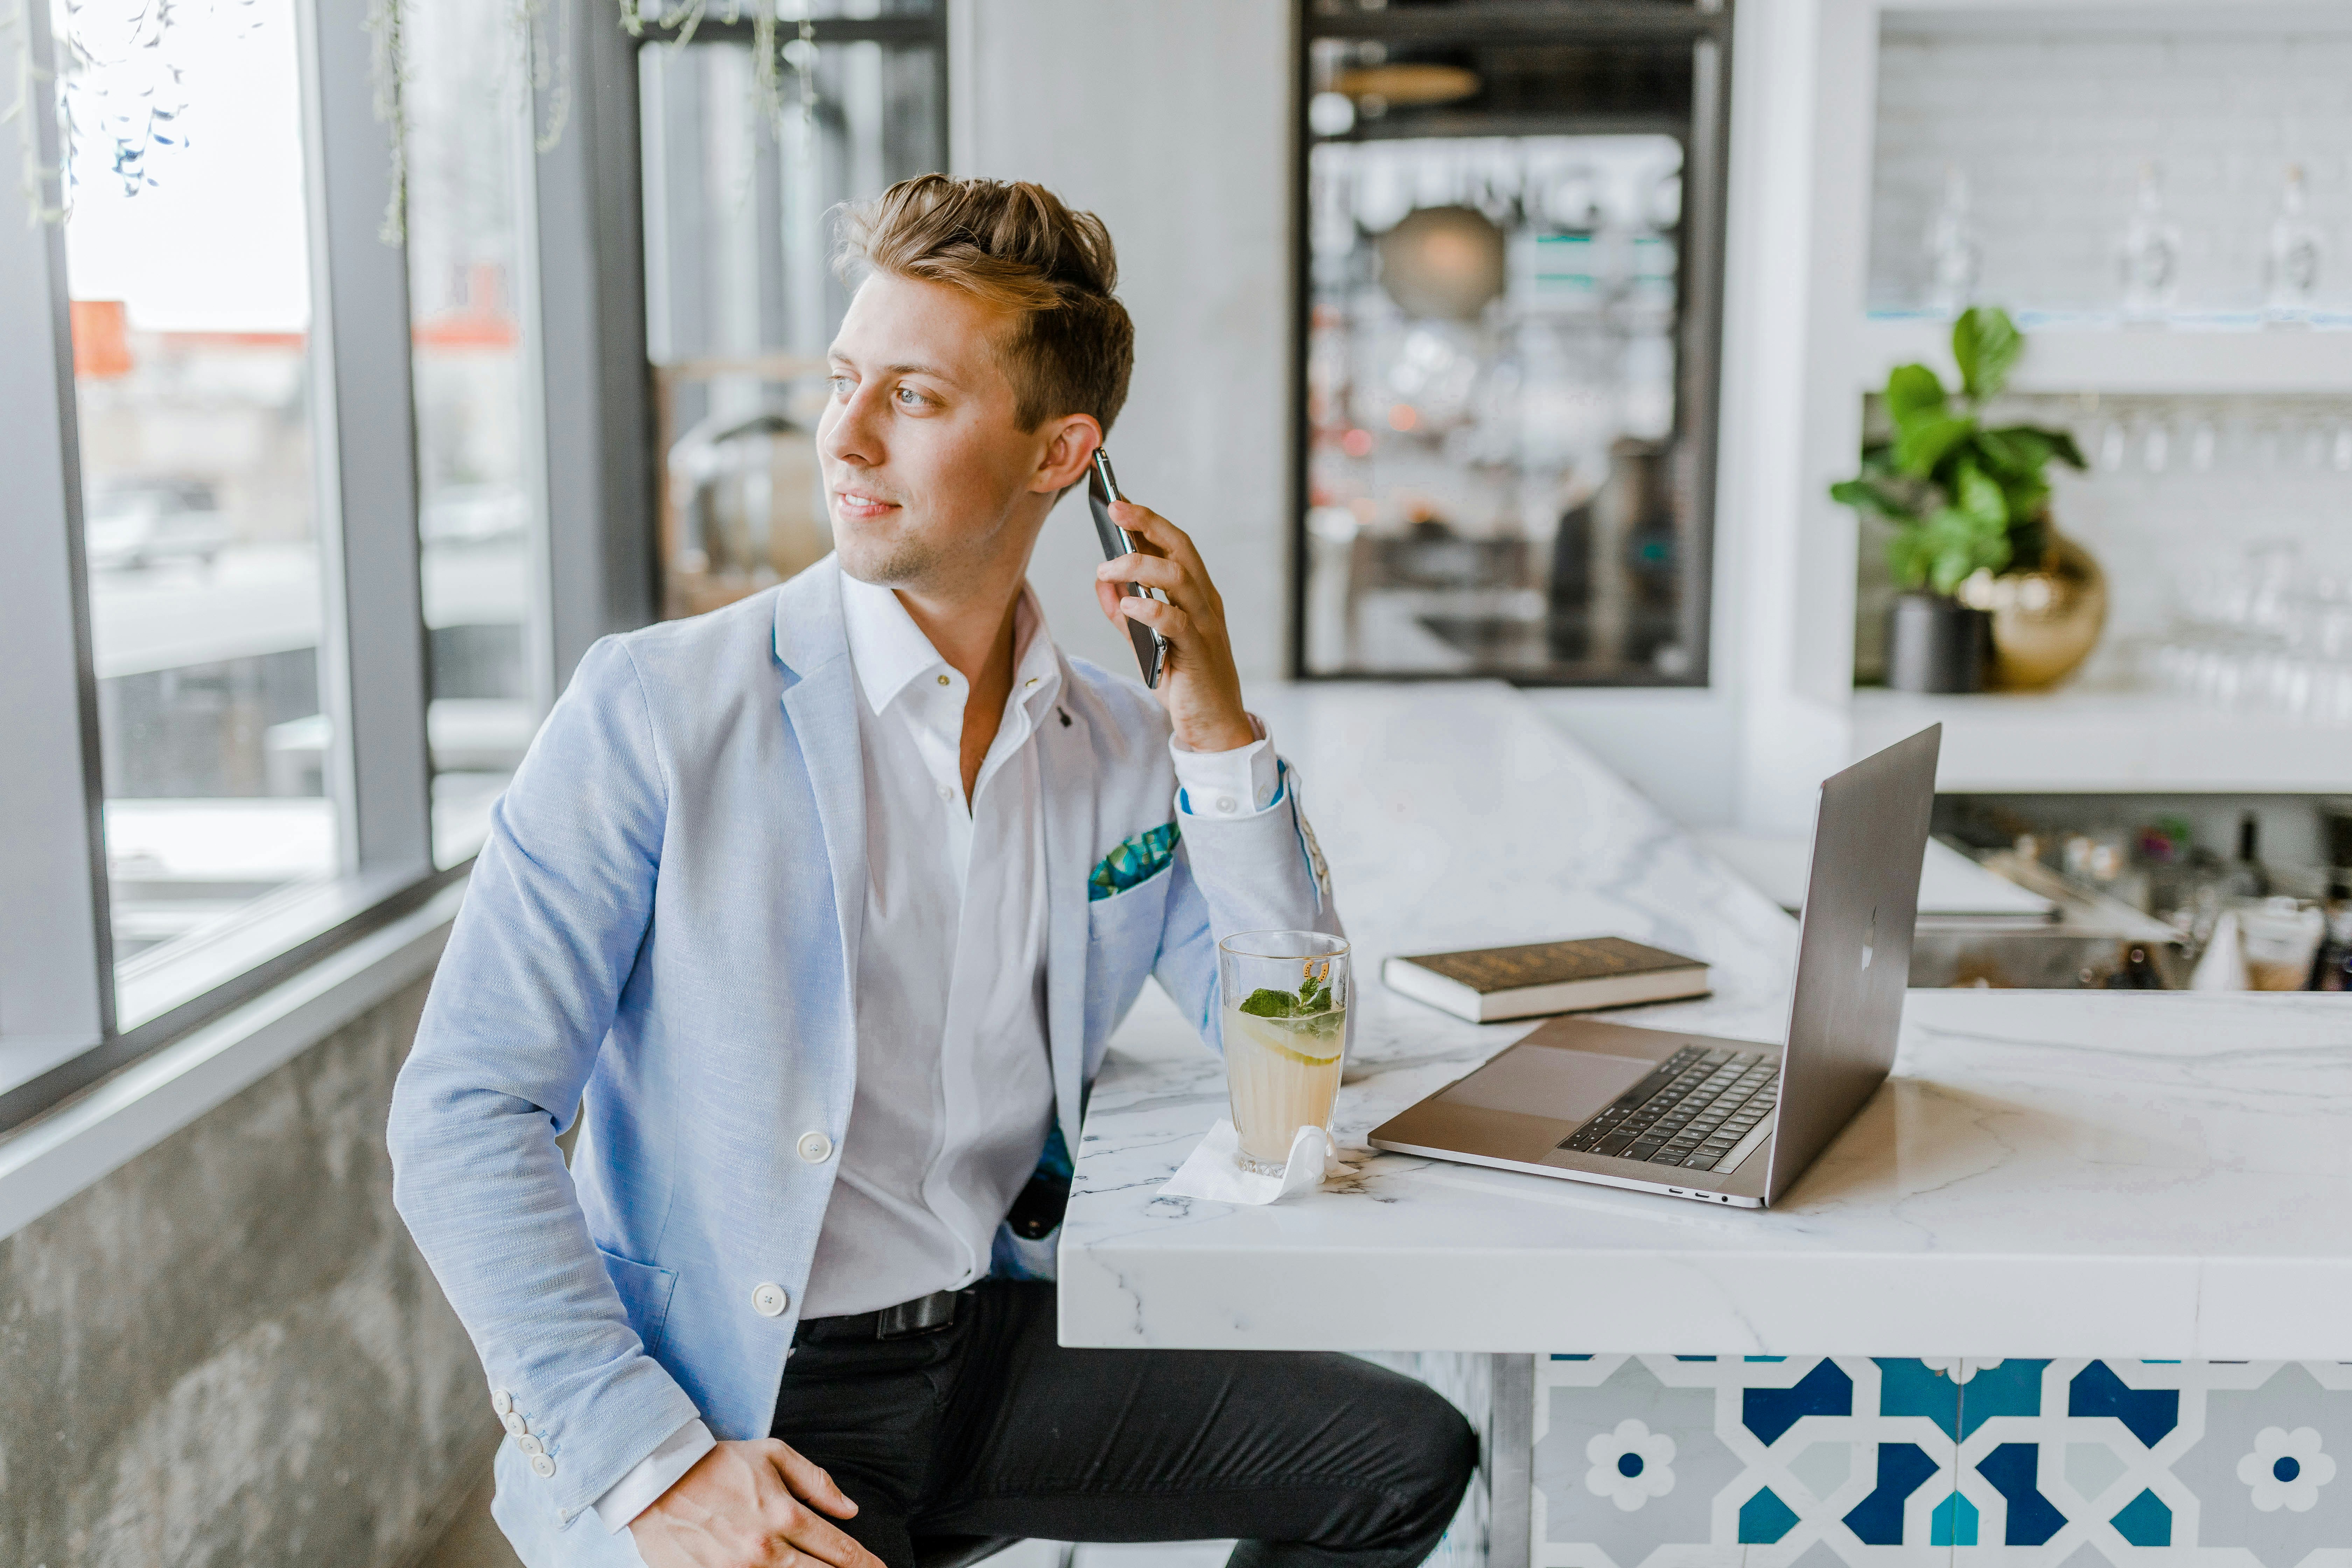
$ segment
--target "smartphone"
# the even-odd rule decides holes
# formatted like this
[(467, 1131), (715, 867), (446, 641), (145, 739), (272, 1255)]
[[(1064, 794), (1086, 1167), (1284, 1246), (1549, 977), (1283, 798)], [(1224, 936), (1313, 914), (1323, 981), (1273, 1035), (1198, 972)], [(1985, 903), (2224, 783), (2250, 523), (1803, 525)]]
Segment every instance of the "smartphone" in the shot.
[[(1093, 456), (1088, 482), (1088, 500), (1106, 562), (1136, 551), (1134, 538), (1114, 522), (1109, 508), (1122, 499), (1106, 450), (1098, 447)], [(1155, 630), (1133, 619), (1125, 620), (1145, 684), (1155, 689), (1161, 674), (1169, 644)], [(1166, 603), (1165, 594), (1131, 583), (1128, 585), (1129, 596), (1147, 596)]]

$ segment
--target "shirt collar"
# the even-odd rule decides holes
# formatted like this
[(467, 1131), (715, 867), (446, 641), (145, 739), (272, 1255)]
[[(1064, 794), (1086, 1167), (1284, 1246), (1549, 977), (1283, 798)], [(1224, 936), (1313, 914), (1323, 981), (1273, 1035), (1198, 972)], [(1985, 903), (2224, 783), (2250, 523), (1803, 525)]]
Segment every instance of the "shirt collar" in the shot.
[[(878, 716), (917, 679), (951, 670), (890, 588), (857, 580), (845, 573), (842, 576), (844, 623), (853, 665), (870, 710)], [(1013, 697), (1034, 714), (1036, 703), (1057, 695), (1060, 684), (1059, 659), (1033, 588), (1024, 582), (1015, 609)]]

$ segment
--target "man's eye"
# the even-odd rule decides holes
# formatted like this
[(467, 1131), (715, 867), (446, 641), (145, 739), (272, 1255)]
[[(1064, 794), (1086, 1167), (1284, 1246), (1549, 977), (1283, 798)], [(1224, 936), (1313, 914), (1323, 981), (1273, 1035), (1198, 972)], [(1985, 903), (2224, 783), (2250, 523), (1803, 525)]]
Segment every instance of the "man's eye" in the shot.
[(829, 378), (829, 385), (835, 398), (845, 401), (854, 384), (853, 378), (843, 375), (835, 375)]
[(915, 406), (929, 401), (912, 387), (902, 386), (897, 389), (896, 395), (902, 406)]

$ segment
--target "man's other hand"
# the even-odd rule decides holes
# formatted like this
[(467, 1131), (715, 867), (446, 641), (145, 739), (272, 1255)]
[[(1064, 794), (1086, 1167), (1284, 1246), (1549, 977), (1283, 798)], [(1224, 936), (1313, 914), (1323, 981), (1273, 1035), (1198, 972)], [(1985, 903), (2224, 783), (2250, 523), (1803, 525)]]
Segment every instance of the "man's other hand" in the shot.
[(823, 1469), (780, 1440), (720, 1441), (628, 1526), (647, 1568), (782, 1568), (805, 1558), (811, 1568), (884, 1568), (881, 1561), (822, 1516), (851, 1518), (858, 1510)]
[[(1157, 693), (1169, 714), (1176, 741), (1189, 750), (1213, 752), (1246, 747), (1257, 738), (1244, 709), (1221, 600), (1190, 537), (1165, 519), (1134, 502), (1122, 501), (1112, 507), (1113, 519), (1137, 542), (1139, 551), (1105, 563), (1097, 571), (1097, 595), (1105, 615), (1117, 626), (1124, 616), (1150, 626), (1171, 644)], [(1127, 595), (1130, 582), (1164, 592), (1167, 602)]]

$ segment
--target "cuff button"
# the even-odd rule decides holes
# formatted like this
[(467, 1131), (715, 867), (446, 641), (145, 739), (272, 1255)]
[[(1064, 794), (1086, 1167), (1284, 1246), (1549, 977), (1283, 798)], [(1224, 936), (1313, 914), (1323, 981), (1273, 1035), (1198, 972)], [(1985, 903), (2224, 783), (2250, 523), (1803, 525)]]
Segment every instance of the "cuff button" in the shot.
[(544, 1453), (544, 1445), (537, 1436), (528, 1433), (516, 1436), (515, 1442), (520, 1450), (528, 1456), (535, 1457)]
[(529, 1431), (528, 1425), (525, 1417), (520, 1411), (510, 1410), (504, 1415), (502, 1423), (508, 1432), (520, 1436)]
[(502, 1388), (493, 1392), (492, 1403), (495, 1413), (502, 1418), (508, 1415), (514, 1407), (514, 1401), (509, 1392)]
[(534, 1474), (542, 1479), (551, 1478), (556, 1470), (555, 1461), (550, 1457), (542, 1453), (531, 1456), (530, 1462), (530, 1467)]

